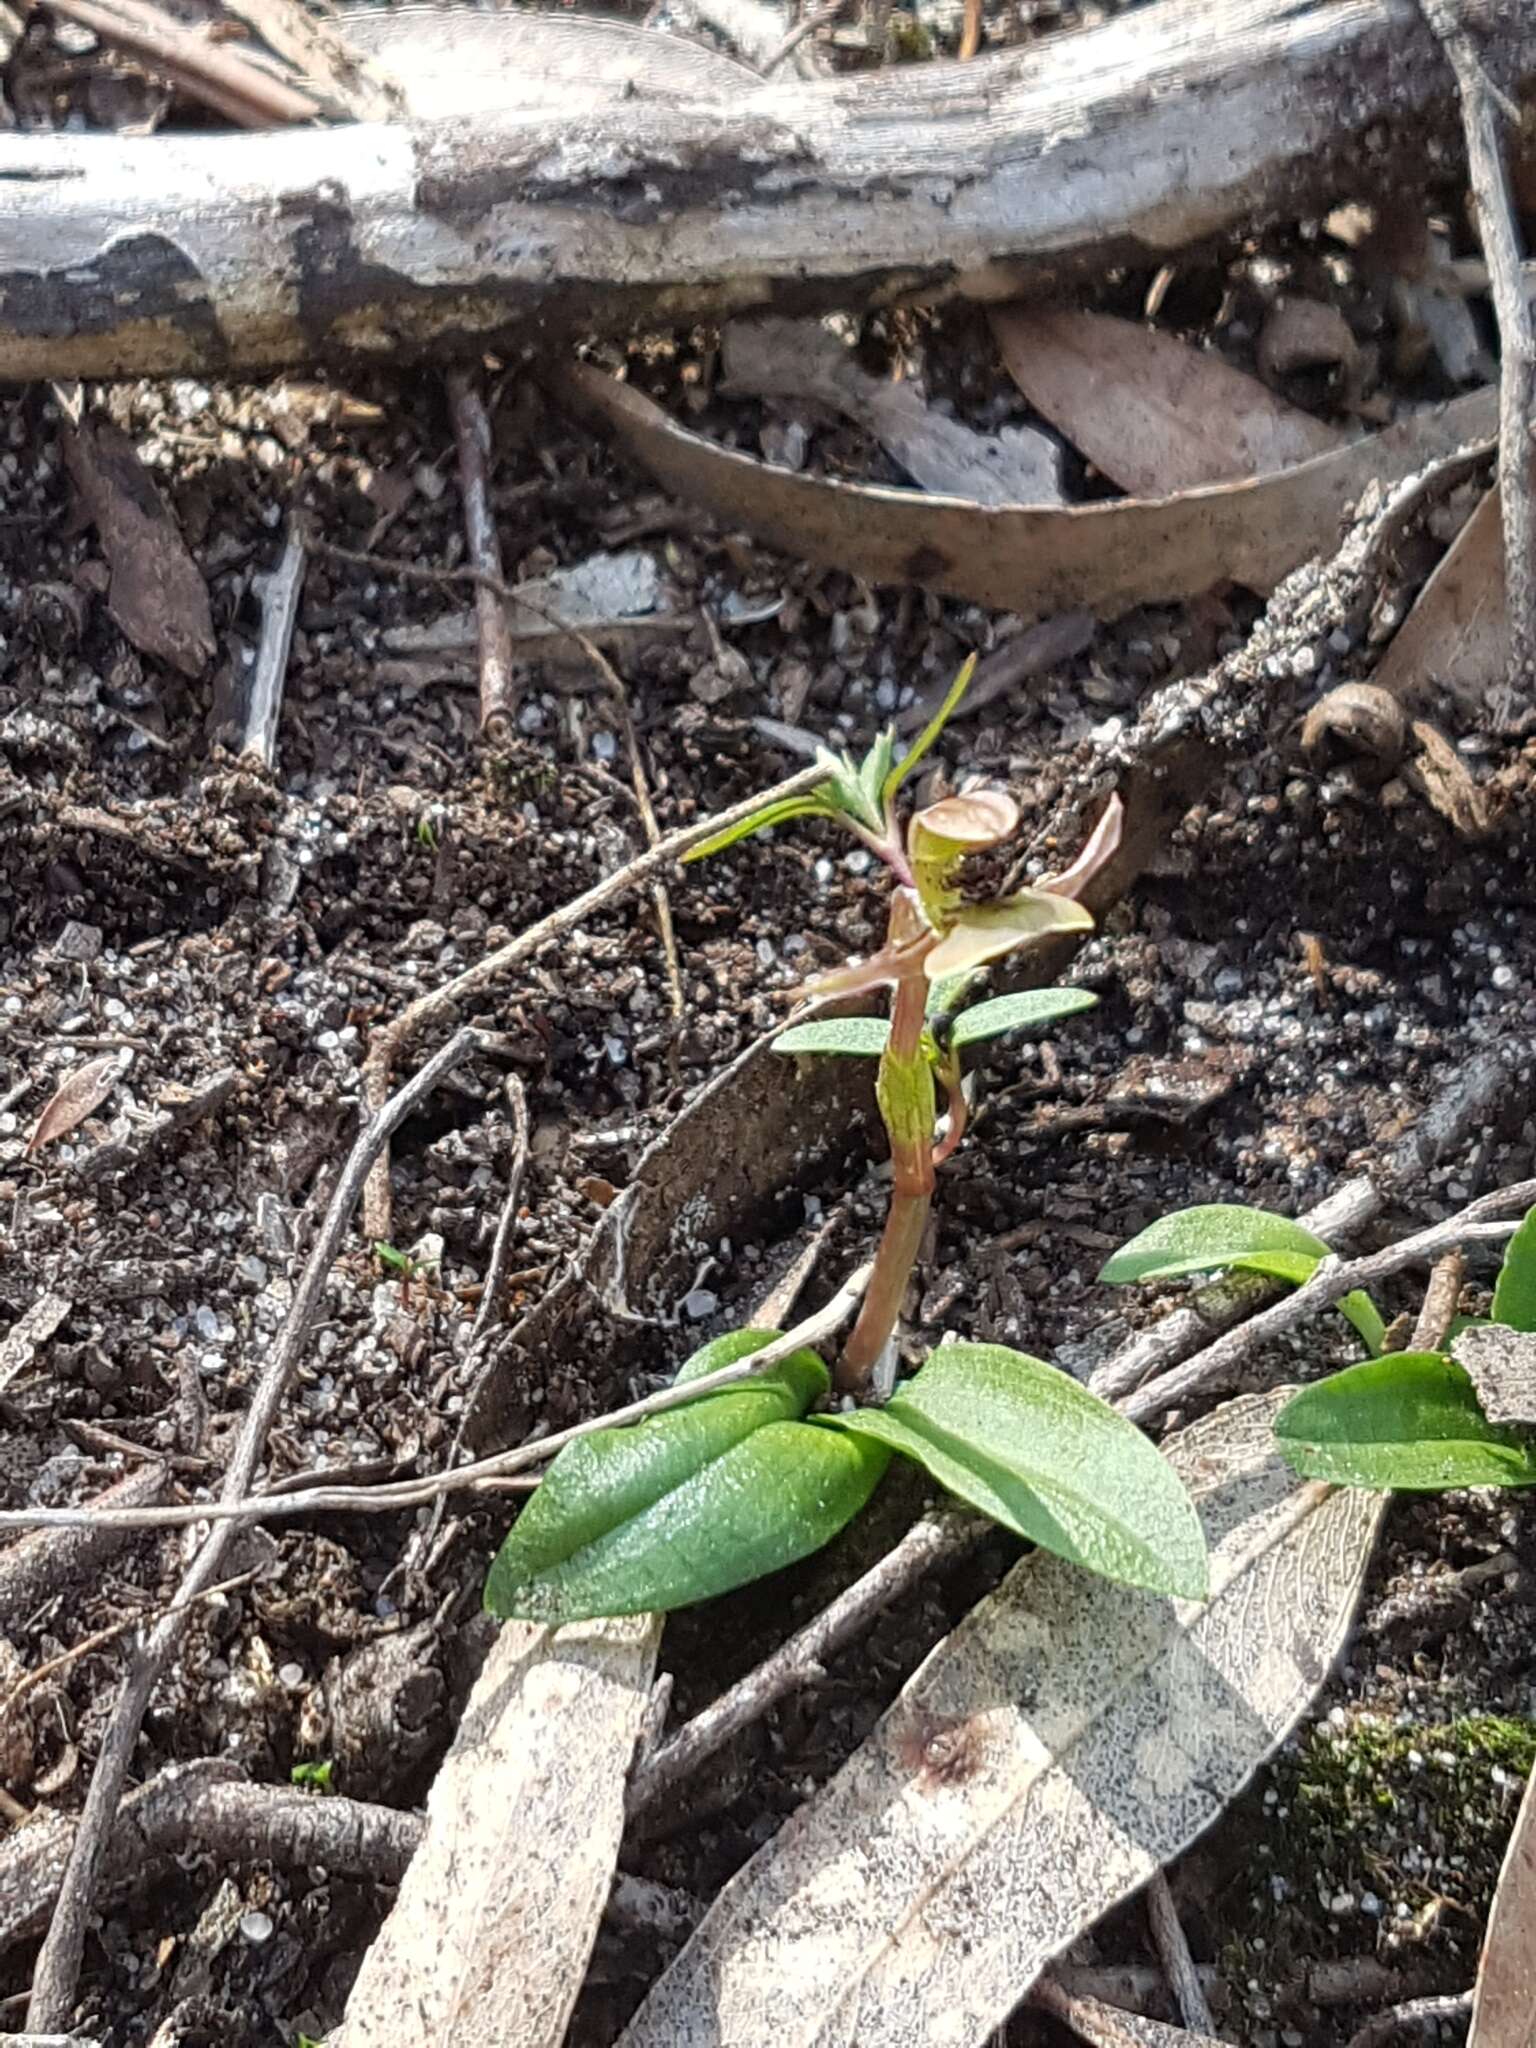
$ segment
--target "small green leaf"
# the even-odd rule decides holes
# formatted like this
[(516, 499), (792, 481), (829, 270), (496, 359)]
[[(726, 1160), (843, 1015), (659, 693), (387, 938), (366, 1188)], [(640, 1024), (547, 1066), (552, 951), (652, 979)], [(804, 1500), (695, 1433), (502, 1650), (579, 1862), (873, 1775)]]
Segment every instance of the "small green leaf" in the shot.
[[(1295, 1285), (1304, 1284), (1331, 1249), (1325, 1242), (1291, 1219), (1247, 1206), (1217, 1204), (1177, 1211), (1160, 1219), (1116, 1252), (1100, 1271), (1099, 1280), (1109, 1285), (1151, 1281), (1216, 1270), (1248, 1271)], [(1354, 1290), (1334, 1305), (1356, 1330), (1374, 1356), (1380, 1354), (1386, 1325), (1370, 1296)]]
[(1434, 1491), (1463, 1487), (1536, 1485), (1536, 1441), (1519, 1431), (1490, 1424), (1483, 1415), (1466, 1371), (1443, 1354), (1404, 1352), (1366, 1361), (1301, 1390), (1278, 1413), (1275, 1435), (1286, 1458), (1303, 1476), (1375, 1490)]
[[(890, 1461), (886, 1448), (786, 1419), (757, 1428), (633, 1515), (533, 1573), (524, 1573), (504, 1549), (493, 1567), (485, 1598), (493, 1613), (555, 1625), (602, 1616), (669, 1610), (717, 1596), (797, 1561), (823, 1546), (865, 1505)], [(735, 1396), (704, 1397), (702, 1410)]]
[(773, 1041), (772, 1050), (786, 1054), (812, 1053), (881, 1055), (889, 1038), (889, 1020), (876, 1017), (848, 1017), (814, 1021), (788, 1028)]
[(293, 1765), (290, 1772), (290, 1781), (297, 1787), (315, 1790), (324, 1793), (330, 1791), (334, 1769), (334, 1760), (327, 1759), (319, 1762), (304, 1762)]
[[(1120, 1284), (1164, 1279), (1233, 1266), (1238, 1260), (1257, 1254), (1301, 1252), (1311, 1254), (1314, 1264), (1331, 1250), (1325, 1242), (1289, 1218), (1241, 1205), (1213, 1204), (1177, 1211), (1161, 1218), (1113, 1254), (1098, 1274), (1101, 1283)], [(1308, 1277), (1275, 1269), (1273, 1278)]]
[[(759, 1576), (818, 1548), (862, 1505), (884, 1468), (882, 1461), (829, 1460), (816, 1447), (821, 1435), (794, 1420), (828, 1390), (827, 1370), (815, 1353), (802, 1349), (758, 1377), (639, 1423), (581, 1439), (562, 1450), (504, 1542), (488, 1576), (484, 1604), (496, 1615), (554, 1622), (686, 1605)], [(678, 1383), (706, 1376), (763, 1348), (777, 1333), (744, 1329), (702, 1346), (677, 1374)], [(774, 1434), (793, 1424), (792, 1437)], [(806, 1454), (799, 1467), (790, 1450)]]
[(883, 785), (882, 794), (883, 804), (888, 807), (903, 782), (938, 739), (969, 686), (975, 671), (977, 658), (974, 653), (966, 659), (939, 708), (900, 763), (888, 771)]
[(703, 859), (763, 830), (798, 817), (810, 815), (827, 816), (830, 808), (827, 797), (820, 790), (778, 800), (688, 850), (680, 857), (683, 865)]
[(1493, 1321), (1520, 1332), (1536, 1332), (1536, 1208), (1531, 1208), (1508, 1244), (1495, 1288), (1491, 1312)]
[(951, 1016), (958, 1011), (968, 989), (979, 977), (978, 972), (973, 971), (950, 976), (934, 982), (929, 987), (924, 1015), (930, 1020), (940, 1017)]
[(1084, 990), (1051, 988), (998, 997), (961, 1012), (954, 1020), (952, 1043), (956, 1048), (989, 1040), (1011, 1030), (1041, 1026), (1097, 1005), (1098, 996)]
[(919, 1463), (953, 1493), (1021, 1536), (1113, 1580), (1194, 1599), (1205, 1597), (1208, 1581), (1206, 1546), (1198, 1516), (1176, 1473), (1142, 1431), (1059, 1369), (1003, 1346), (962, 1343), (941, 1347), (884, 1407), (812, 1418), (821, 1427), (870, 1436)]
[(388, 1270), (409, 1278), (415, 1272), (415, 1262), (410, 1255), (383, 1241), (375, 1241), (373, 1248), (376, 1259)]

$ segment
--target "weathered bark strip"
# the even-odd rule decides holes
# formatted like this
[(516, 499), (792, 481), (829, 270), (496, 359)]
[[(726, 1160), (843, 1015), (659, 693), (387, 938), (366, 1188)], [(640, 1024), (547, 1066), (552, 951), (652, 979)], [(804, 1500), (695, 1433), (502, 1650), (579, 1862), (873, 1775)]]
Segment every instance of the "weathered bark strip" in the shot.
[[(618, 99), (602, 76), (553, 79), (546, 102), (473, 119), (217, 137), (0, 136), (0, 379), (252, 370), (304, 360), (470, 350), (753, 309), (791, 311), (958, 290), (989, 297), (1048, 291), (1117, 263), (1153, 259), (1272, 208), (1308, 211), (1369, 179), (1421, 178), (1455, 155), (1454, 79), (1414, 0), (1168, 0), (1034, 50), (840, 80), (776, 83), (709, 100), (697, 84), (646, 79)], [(1523, 0), (1464, 0), (1491, 73), (1512, 94), (1536, 82), (1536, 11)]]

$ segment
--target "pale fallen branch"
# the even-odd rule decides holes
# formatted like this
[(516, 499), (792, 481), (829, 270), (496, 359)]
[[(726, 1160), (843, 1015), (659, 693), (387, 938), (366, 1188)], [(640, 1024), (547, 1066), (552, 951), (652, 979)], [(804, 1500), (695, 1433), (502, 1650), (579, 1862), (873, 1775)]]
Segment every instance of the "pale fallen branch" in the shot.
[[(507, 65), (507, 104), (476, 118), (229, 136), (0, 136), (7, 219), (0, 263), (0, 380), (253, 371), (320, 357), (389, 361), (434, 350), (472, 356), (510, 344), (754, 312), (810, 312), (913, 295), (1035, 296), (1128, 264), (1153, 263), (1262, 214), (1312, 215), (1336, 197), (1402, 187), (1443, 171), (1430, 137), (1454, 132), (1453, 78), (1412, 0), (1165, 0), (1037, 48), (839, 78), (719, 86), (699, 82), (696, 63), (653, 47), (649, 77), (528, 60)], [(1517, 95), (1536, 73), (1536, 20), (1505, 0), (1469, 0), (1465, 12), (1502, 87)], [(529, 53), (594, 26), (532, 17), (515, 30)], [(405, 46), (385, 58), (402, 78), (411, 70)]]

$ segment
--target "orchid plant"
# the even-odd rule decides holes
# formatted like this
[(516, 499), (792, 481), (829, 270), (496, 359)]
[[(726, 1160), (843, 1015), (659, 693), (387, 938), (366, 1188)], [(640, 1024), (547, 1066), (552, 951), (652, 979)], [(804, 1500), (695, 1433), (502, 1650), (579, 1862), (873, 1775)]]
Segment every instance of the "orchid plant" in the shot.
[[(968, 662), (919, 740), (898, 763), (893, 733), (883, 732), (861, 762), (823, 750), (824, 782), (799, 795), (768, 804), (692, 851), (697, 860), (758, 832), (800, 818), (825, 819), (852, 833), (884, 863), (892, 882), (885, 941), (874, 954), (809, 983), (798, 994), (814, 1002), (891, 991), (889, 1017), (819, 1017), (790, 1025), (775, 1042), (785, 1054), (850, 1053), (879, 1056), (876, 1097), (892, 1153), (891, 1201), (860, 1310), (836, 1368), (841, 1405), (827, 1406), (833, 1381), (817, 1353), (802, 1348), (753, 1377), (627, 1427), (593, 1433), (561, 1450), (494, 1561), (485, 1592), (492, 1613), (552, 1623), (689, 1605), (794, 1562), (827, 1542), (866, 1504), (895, 1453), (917, 1462), (948, 1491), (1021, 1537), (1128, 1585), (1199, 1599), (1206, 1589), (1206, 1550), (1198, 1516), (1173, 1470), (1135, 1426), (1050, 1363), (993, 1343), (945, 1343), (883, 1402), (871, 1399), (875, 1370), (891, 1344), (934, 1196), (936, 1170), (961, 1142), (968, 1116), (959, 1058), (965, 1046), (1089, 1007), (1096, 999), (1082, 990), (1039, 990), (961, 1007), (980, 969), (1030, 943), (1093, 928), (1080, 894), (1119, 846), (1121, 807), (1113, 797), (1078, 857), (1062, 874), (1005, 897), (974, 901), (966, 887), (967, 861), (1012, 839), (1021, 821), (1015, 800), (998, 788), (965, 788), (903, 819), (895, 802), (905, 780), (938, 739), (971, 678)], [(679, 1384), (743, 1363), (778, 1333), (738, 1329), (702, 1347), (677, 1373)]]
[[(862, 1391), (891, 1336), (930, 1210), (937, 1167), (954, 1152), (964, 1132), (967, 1110), (959, 1063), (960, 1048), (1025, 1024), (1038, 1025), (1092, 1004), (1085, 992), (1067, 989), (955, 1011), (979, 969), (1035, 941), (1093, 928), (1079, 893), (1118, 848), (1122, 812), (1114, 796), (1077, 860), (1062, 875), (1000, 899), (972, 903), (961, 885), (966, 860), (1008, 842), (1018, 831), (1021, 816), (1011, 795), (984, 787), (940, 799), (902, 822), (894, 803), (902, 785), (942, 732), (971, 679), (975, 658), (965, 665), (932, 721), (898, 764), (890, 731), (883, 734), (861, 763), (821, 750), (828, 780), (817, 790), (771, 805), (686, 856), (698, 860), (768, 826), (799, 816), (824, 816), (853, 831), (888, 868), (894, 880), (885, 943), (875, 955), (809, 982), (799, 993), (809, 999), (854, 997), (891, 987), (891, 1020), (868, 1035), (812, 1024), (790, 1029), (777, 1042), (783, 1052), (879, 1050), (877, 1101), (891, 1147), (893, 1195), (870, 1286), (841, 1361), (837, 1382), (843, 1391)], [(936, 1082), (944, 1091), (948, 1128), (935, 1144)]]

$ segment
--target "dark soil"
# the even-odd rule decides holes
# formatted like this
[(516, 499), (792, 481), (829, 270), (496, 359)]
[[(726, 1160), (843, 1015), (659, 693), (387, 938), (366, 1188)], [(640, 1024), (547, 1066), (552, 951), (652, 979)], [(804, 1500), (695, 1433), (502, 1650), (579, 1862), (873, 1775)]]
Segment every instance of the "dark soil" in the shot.
[[(209, 585), (220, 649), (217, 673), (192, 682), (132, 652), (103, 603), (94, 538), (80, 531), (46, 392), (0, 398), (0, 1218), (0, 1322), (54, 1293), (69, 1305), (4, 1394), (0, 1505), (82, 1503), (149, 1454), (174, 1453), (189, 1498), (211, 1488), (351, 1136), (369, 1031), (644, 847), (616, 707), (583, 665), (529, 667), (512, 742), (491, 752), (477, 738), (474, 664), (400, 654), (389, 633), (464, 607), (473, 593), (317, 554), (310, 560), (272, 778), (225, 753), (230, 705), (290, 512), (340, 547), (445, 570), (463, 558), (451, 434), (435, 379), (242, 391), (185, 382), (104, 394), (164, 490)], [(1101, 1005), (1044, 1043), (990, 1047), (975, 1134), (948, 1169), (908, 1331), (914, 1354), (949, 1329), (1089, 1369), (1161, 1304), (1096, 1284), (1107, 1251), (1167, 1209), (1217, 1199), (1297, 1212), (1375, 1162), (1480, 1048), (1536, 1033), (1536, 888), (1513, 834), (1471, 844), (1417, 799), (1304, 761), (1288, 699), (1263, 754), (1219, 775), (1071, 970)], [(649, 901), (628, 898), (476, 1004), (495, 1050), (463, 1066), (393, 1146), (394, 1245), (420, 1268), (407, 1279), (353, 1238), (270, 1450), (269, 1478), (326, 1468), (365, 1478), (426, 1473), (446, 1461), (470, 1387), (467, 1339), (513, 1148), (503, 1077), (525, 1085), (531, 1132), (509, 1306), (515, 1317), (557, 1281), (638, 1159), (709, 1077), (782, 1016), (801, 978), (877, 942), (883, 898), (869, 859), (813, 828), (744, 848), (671, 881), (684, 1014), (680, 1020)], [(1348, 1661), (1307, 1728), (1175, 1876), (1225, 2034), (1250, 2048), (1336, 2043), (1392, 1997), (1466, 1986), (1536, 1721), (1536, 1525), (1518, 1495), (1395, 1506)], [(655, 550), (684, 623), (615, 643), (662, 830), (717, 810), (799, 765), (753, 723), (761, 715), (861, 744), (1010, 624), (918, 592), (876, 592), (703, 530), (548, 407), (530, 377), (510, 370), (496, 388), (496, 490), (511, 581), (622, 543)], [(419, 1805), (484, 1645), (478, 1587), (510, 1507), (451, 1518), (429, 1569), (400, 1570), (416, 1517), (318, 1517), (242, 1543), (243, 1584), (203, 1610), (146, 1723), (133, 1774), (216, 1754), (279, 1783), (302, 1761), (332, 1760), (338, 1790)], [(253, 2047), (330, 2029), (390, 1892), (269, 1867), (222, 1866), (193, 1846), (155, 1887), (109, 1903), (89, 1947), (78, 2024), (115, 2048), (157, 2039)], [(901, 1603), (803, 1694), (709, 1767), (623, 1865), (706, 1899), (863, 1737), (920, 1658), (1016, 1554), (1005, 1537)], [(1220, 604), (1137, 613), (943, 742), (933, 778), (981, 769), (1044, 812), (1069, 750), (1241, 640), (1258, 607), (1232, 592)], [(742, 1243), (712, 1248), (647, 1322), (537, 1392), (551, 1421), (595, 1412), (651, 1385), (733, 1319), (785, 1239), (859, 1188), (863, 1171), (822, 1164)], [(826, 1558), (670, 1624), (663, 1655), (684, 1718), (810, 1614), (921, 1498), (914, 1482)], [(79, 1808), (122, 1664), (120, 1637), (64, 1662), (3, 1728), (5, 1811)], [(126, 1542), (99, 1571), (0, 1623), (0, 1685), (166, 1597), (186, 1556), (178, 1532)], [(1536, 1128), (1520, 1100), (1373, 1227), (1381, 1242), (1536, 1169)], [(708, 336), (648, 355), (642, 381), (695, 424), (757, 446), (773, 415), (710, 396)], [(573, 2039), (605, 2040), (663, 1960), (656, 1941), (608, 1928)], [(986, 385), (989, 425), (1011, 414), (976, 322), (873, 332), (873, 354), (918, 341), (954, 392)], [(29, 1158), (28, 1135), (63, 1079), (104, 1054), (121, 1066), (100, 1107)], [(1134, 1904), (1080, 1945), (1081, 1965), (1153, 1959)], [(1349, 1356), (1342, 1326), (1315, 1324), (1266, 1378), (1312, 1374)], [(810, 419), (810, 461), (885, 475), (877, 450)], [(855, 1194), (822, 1261), (835, 1280), (878, 1223), (873, 1196)], [(1319, 1961), (1359, 1961), (1358, 1997), (1323, 2001), (1308, 1973)], [(4, 1957), (0, 2014), (19, 2025), (32, 1951)], [(1393, 1802), (1348, 1797), (1355, 1760)], [(1336, 674), (1361, 671), (1370, 653), (1344, 634)], [(1049, 2022), (1020, 2016), (1008, 2040), (1048, 2042)], [(1492, 1253), (1473, 1257), (1468, 1302), (1488, 1287)], [(724, 657), (696, 620), (699, 606), (722, 617)]]

